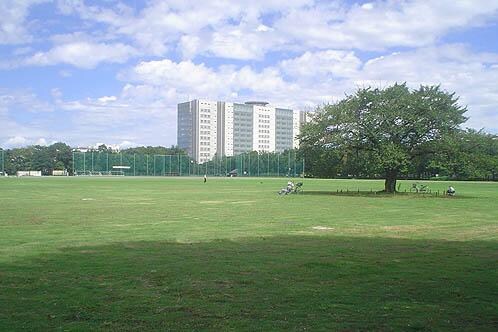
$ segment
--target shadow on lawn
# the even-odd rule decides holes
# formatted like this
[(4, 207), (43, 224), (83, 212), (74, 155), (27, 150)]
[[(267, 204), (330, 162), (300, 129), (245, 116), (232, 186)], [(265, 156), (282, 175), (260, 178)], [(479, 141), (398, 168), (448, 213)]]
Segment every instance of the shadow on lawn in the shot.
[(498, 271), (497, 264), (498, 244), (494, 242), (464, 242), (420, 241), (397, 239), (294, 236), (219, 240), (219, 241), (189, 244), (162, 242), (130, 242), (103, 246), (64, 248), (60, 253), (0, 266), (0, 330), (48, 330), (59, 329), (82, 330), (218, 330), (442, 330), (495, 330), (498, 326)]

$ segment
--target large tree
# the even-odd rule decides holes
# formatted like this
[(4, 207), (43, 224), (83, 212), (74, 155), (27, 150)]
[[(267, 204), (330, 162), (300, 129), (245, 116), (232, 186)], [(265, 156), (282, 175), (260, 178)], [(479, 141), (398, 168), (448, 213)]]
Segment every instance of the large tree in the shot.
[(466, 108), (458, 105), (458, 99), (454, 94), (441, 90), (439, 86), (422, 86), (416, 90), (411, 90), (404, 84), (396, 84), (385, 89), (363, 88), (339, 102), (318, 108), (313, 121), (305, 126), (300, 137), (303, 149), (311, 148), (336, 151), (345, 163), (349, 160), (363, 161), (363, 168), (372, 173), (382, 174), (385, 179), (385, 192), (396, 192), (396, 182), (399, 175), (407, 170), (414, 159), (437, 151), (437, 146), (443, 137), (459, 130), (459, 125), (466, 121), (464, 115)]

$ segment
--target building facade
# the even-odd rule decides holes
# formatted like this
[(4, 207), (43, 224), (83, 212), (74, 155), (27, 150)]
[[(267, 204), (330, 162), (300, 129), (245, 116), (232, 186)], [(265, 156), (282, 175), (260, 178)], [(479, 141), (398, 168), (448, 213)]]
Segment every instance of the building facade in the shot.
[(178, 104), (178, 147), (186, 150), (195, 161), (201, 163), (211, 160), (216, 156), (232, 156), (251, 151), (270, 152), (281, 152), (288, 149), (297, 148), (299, 144), (297, 137), (300, 132), (300, 127), (306, 120), (305, 112), (290, 109), (276, 108), (265, 102), (259, 102), (233, 103), (220, 101), (216, 102), (204, 100), (194, 100)]

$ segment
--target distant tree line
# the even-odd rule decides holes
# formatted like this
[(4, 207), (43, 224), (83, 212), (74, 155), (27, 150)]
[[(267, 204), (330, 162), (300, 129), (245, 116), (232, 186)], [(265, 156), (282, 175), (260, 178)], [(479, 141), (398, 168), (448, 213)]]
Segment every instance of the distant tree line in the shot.
[[(66, 144), (61, 142), (46, 146), (35, 145), (19, 148), (15, 148), (3, 150), (3, 165), (6, 173), (14, 175), (17, 171), (38, 170), (42, 172), (42, 175), (51, 175), (53, 170), (66, 170), (71, 174), (73, 167), (73, 148)], [(135, 154), (144, 155), (186, 155), (185, 151), (175, 146), (168, 148), (160, 146), (148, 146), (146, 147), (138, 147), (125, 149), (118, 151), (124, 155), (131, 155)], [(98, 147), (93, 149), (89, 149), (88, 152), (94, 152), (114, 154), (118, 152), (104, 145)]]
[(287, 150), (280, 153), (259, 153), (255, 151), (229, 157), (223, 156), (216, 156), (210, 161), (203, 164), (198, 164), (191, 159), (184, 150), (174, 146), (168, 148), (160, 146), (135, 147), (117, 151), (104, 145), (89, 149), (75, 149), (64, 143), (56, 143), (49, 146), (32, 145), (27, 147), (8, 149), (3, 151), (5, 173), (13, 175), (18, 171), (34, 170), (41, 171), (43, 175), (51, 175), (53, 170), (67, 170), (71, 176), (73, 171), (79, 174), (106, 173), (113, 170), (113, 165), (120, 165), (131, 166), (122, 172), (126, 175), (194, 175), (226, 176), (233, 171), (239, 176), (302, 176), (305, 165), (303, 160), (295, 149)]

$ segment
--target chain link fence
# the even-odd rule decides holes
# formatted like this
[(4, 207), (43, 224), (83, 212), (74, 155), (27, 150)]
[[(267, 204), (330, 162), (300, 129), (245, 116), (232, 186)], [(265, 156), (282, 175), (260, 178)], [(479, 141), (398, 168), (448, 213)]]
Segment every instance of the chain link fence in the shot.
[(103, 176), (105, 175), (126, 176), (222, 176), (285, 177), (289, 176), (294, 177), (300, 176), (304, 173), (305, 165), (304, 159), (298, 157), (295, 150), (289, 150), (282, 153), (263, 153), (253, 152), (230, 157), (220, 157), (199, 165), (187, 155), (152, 155), (102, 152), (95, 151), (81, 152), (73, 152), (73, 175)]
[(5, 152), (4, 150), (0, 148), (0, 176), (4, 175), (5, 173)]

